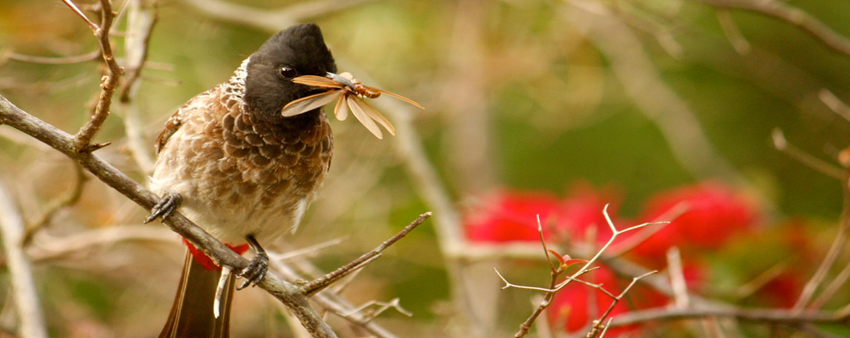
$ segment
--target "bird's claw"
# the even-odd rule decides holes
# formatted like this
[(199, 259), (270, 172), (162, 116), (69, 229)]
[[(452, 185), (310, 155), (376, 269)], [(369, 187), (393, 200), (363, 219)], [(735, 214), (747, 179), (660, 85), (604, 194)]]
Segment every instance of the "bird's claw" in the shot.
[(269, 258), (265, 252), (258, 252), (251, 260), (249, 265), (247, 267), (240, 271), (238, 275), (246, 279), (236, 290), (241, 290), (250, 285), (256, 286), (265, 276), (268, 270)]
[(177, 193), (170, 193), (165, 196), (152, 208), (151, 213), (144, 221), (144, 223), (148, 223), (153, 221), (160, 217), (163, 219), (167, 218), (175, 211), (182, 201), (182, 196)]

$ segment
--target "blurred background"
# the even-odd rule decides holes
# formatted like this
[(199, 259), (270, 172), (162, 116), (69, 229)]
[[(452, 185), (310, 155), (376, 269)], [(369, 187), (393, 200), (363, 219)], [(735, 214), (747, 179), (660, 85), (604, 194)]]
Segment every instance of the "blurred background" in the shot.
[[(316, 2), (167, 0), (153, 1), (120, 0), (112, 5), (121, 12), (112, 38), (120, 64), (127, 66), (132, 2), (141, 5), (138, 15), (159, 16), (150, 36), (147, 60), (128, 102), (118, 103), (95, 141), (113, 143), (96, 153), (141, 183), (147, 181), (155, 138), (166, 119), (191, 97), (228, 79), (235, 68), (273, 33), (298, 22), (319, 23), (340, 68), (368, 84), (409, 97), (427, 108), (418, 111), (382, 96), (374, 104), (397, 126), (399, 135), (378, 140), (352, 119), (331, 122), (336, 137), (333, 168), (297, 234), (278, 243), (280, 253), (338, 240), (304, 257), (326, 272), (370, 250), (427, 210), (436, 215), (352, 279), (342, 294), (355, 304), (396, 299), (413, 317), (389, 310), (374, 320), (400, 337), (457, 336), (511, 336), (534, 309), (539, 292), (504, 289), (493, 267), (515, 283), (546, 287), (550, 272), (535, 237), (538, 210), (559, 210), (561, 220), (573, 217), (564, 205), (593, 196), (597, 220), (605, 203), (611, 203), (622, 228), (662, 215), (657, 199), (708, 184), (722, 191), (718, 200), (745, 209), (746, 216), (723, 224), (704, 223), (706, 232), (733, 227), (728, 238), (691, 253), (703, 271), (692, 291), (705, 297), (743, 306), (791, 307), (837, 235), (842, 206), (841, 169), (836, 159), (848, 143), (850, 56), (786, 21), (747, 10), (728, 9), (696, 0), (438, 1), (320, 1)], [(0, 126), (0, 183), (10, 192), (29, 225), (43, 224), (27, 245), (50, 332), (57, 337), (149, 337), (157, 334), (169, 310), (184, 256), (178, 237), (159, 224), (140, 225), (147, 212), (95, 179), (84, 181), (78, 200), (49, 214), (53, 205), (73, 194), (81, 176), (72, 161), (12, 128)], [(86, 24), (59, 0), (5, 0), (0, 3), (0, 93), (22, 109), (70, 133), (85, 123), (98, 91), (103, 62), (94, 56), (97, 44)], [(235, 337), (292, 337), (284, 310), (261, 290), (251, 289), (237, 293), (232, 329)], [(831, 1), (791, 1), (778, 3), (838, 34), (837, 47), (850, 32), (850, 3)], [(795, 295), (787, 302), (771, 302), (776, 297), (740, 296), (740, 287), (761, 277), (766, 285), (782, 275), (792, 275), (781, 293)], [(708, 336), (708, 331), (682, 323), (660, 322), (622, 336)], [(0, 325), (7, 336), (14, 332), (15, 318), (6, 273), (0, 275)], [(488, 235), (496, 211), (512, 209), (509, 195), (526, 204), (501, 237)], [(730, 337), (762, 336), (770, 331), (789, 338), (795, 329), (755, 324), (743, 328), (719, 324)], [(530, 335), (542, 337), (578, 332), (557, 324), (558, 314), (549, 314), (550, 324), (539, 324)], [(846, 287), (821, 305), (823, 310), (838, 309), (850, 300)], [(345, 336), (367, 335), (331, 314), (330, 321)], [(650, 268), (667, 269), (663, 256), (630, 257)], [(849, 262), (845, 249), (827, 274), (829, 282)], [(28, 56), (60, 58), (82, 55), (83, 62), (44, 63)], [(96, 1), (75, 2), (92, 18), (97, 18)], [(812, 330), (841, 335), (849, 330), (825, 325)], [(575, 236), (553, 244), (579, 258), (569, 247)], [(514, 228), (531, 229), (531, 238), (519, 238)], [(603, 218), (598, 236), (604, 241), (609, 237)], [(785, 138), (787, 148), (777, 149), (774, 141)]]

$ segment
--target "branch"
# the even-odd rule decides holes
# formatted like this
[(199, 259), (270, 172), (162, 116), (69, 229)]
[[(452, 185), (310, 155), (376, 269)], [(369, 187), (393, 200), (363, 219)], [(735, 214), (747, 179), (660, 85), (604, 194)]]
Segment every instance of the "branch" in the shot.
[(93, 51), (93, 52), (85, 54), (73, 56), (55, 57), (48, 57), (27, 55), (11, 52), (7, 54), (3, 55), (7, 59), (25, 62), (47, 64), (67, 64), (84, 62), (96, 59), (102, 53), (98, 50)]
[(111, 4), (109, 0), (100, 0), (101, 6), (101, 26), (95, 25), (89, 20), (68, 0), (63, 0), (85, 19), (94, 32), (97, 39), (104, 60), (108, 68), (108, 74), (102, 78), (101, 93), (94, 112), (91, 118), (79, 131), (75, 136), (75, 144), (77, 152), (90, 152), (98, 149), (108, 144), (90, 144), (93, 137), (108, 117), (113, 95), (122, 72), (122, 68), (118, 65), (114, 56), (109, 38), (109, 32), (112, 26), (115, 14), (112, 10)]
[(76, 204), (82, 195), (83, 188), (87, 179), (81, 167), (75, 164), (74, 166), (75, 176), (72, 188), (61, 197), (53, 201), (47, 206), (45, 211), (32, 222), (26, 229), (22, 242), (25, 245), (30, 242), (34, 234), (50, 222), (55, 213), (69, 206)]
[(14, 300), (17, 310), (17, 315), (19, 322), (19, 333), (22, 338), (44, 338), (48, 337), (44, 319), (40, 307), (30, 262), (21, 245), (24, 234), (24, 223), (17, 208), (3, 187), (0, 185), (0, 230), (2, 230), (2, 240), (8, 264)]
[(183, 0), (184, 3), (188, 4), (198, 11), (215, 18), (265, 30), (275, 32), (293, 25), (301, 21), (349, 8), (367, 2), (376, 0), (331, 0), (307, 2), (288, 6), (284, 8), (276, 10), (259, 9), (230, 3), (218, 0)]
[[(102, 181), (149, 211), (158, 201), (157, 196), (91, 152), (79, 152), (73, 136), (25, 112), (0, 95), (0, 124), (5, 124), (17, 129), (43, 142), (76, 161)], [(315, 337), (337, 337), (331, 328), (308, 303), (308, 298), (298, 286), (282, 280), (270, 273), (256, 285), (271, 294), (292, 310), (307, 330)], [(182, 215), (175, 212), (163, 222), (210, 257), (219, 266), (227, 266), (241, 270), (248, 266), (249, 261), (231, 250)]]
[(427, 212), (422, 214), (415, 220), (395, 235), (383, 243), (373, 250), (363, 255), (349, 263), (324, 276), (314, 280), (302, 287), (304, 294), (309, 296), (318, 292), (342, 278), (366, 265), (373, 260), (379, 257), (381, 252), (405, 236), (431, 216), (432, 212)]
[(843, 179), (843, 171), (838, 167), (820, 159), (806, 152), (787, 142), (781, 129), (775, 128), (772, 132), (771, 136), (776, 149), (782, 152), (806, 166), (825, 175), (838, 179)]
[(127, 29), (127, 37), (125, 41), (125, 63), (127, 74), (119, 90), (120, 94), (119, 105), (124, 115), (123, 121), (128, 140), (127, 144), (137, 164), (145, 174), (150, 174), (154, 171), (155, 162), (150, 153), (142, 131), (143, 124), (139, 118), (138, 105), (134, 100), (138, 89), (138, 80), (147, 61), (149, 44), (153, 29), (158, 20), (158, 8), (155, 1), (145, 0), (131, 0), (129, 6)]
[(813, 37), (835, 52), (850, 56), (850, 41), (834, 31), (811, 15), (800, 9), (779, 1), (771, 0), (748, 1), (726, 0), (695, 0), (717, 8), (730, 9), (739, 9), (749, 11), (761, 15), (781, 20), (799, 28)]

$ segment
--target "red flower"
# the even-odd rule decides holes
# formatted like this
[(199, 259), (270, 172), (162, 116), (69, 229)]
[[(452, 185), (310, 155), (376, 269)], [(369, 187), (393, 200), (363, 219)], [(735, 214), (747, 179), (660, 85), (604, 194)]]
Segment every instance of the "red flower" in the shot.
[(756, 223), (757, 207), (741, 193), (717, 182), (706, 182), (699, 184), (682, 187), (656, 196), (651, 199), (642, 217), (646, 221), (655, 221), (681, 203), (685, 203), (687, 211), (635, 249), (633, 253), (648, 259), (663, 259), (668, 248), (675, 245), (685, 249), (707, 250), (720, 248), (734, 236), (751, 230)]
[(490, 197), (483, 200), (479, 207), (467, 213), (465, 218), (466, 232), (468, 239), (475, 242), (491, 242), (496, 243), (516, 241), (539, 241), (537, 214), (544, 225), (552, 217), (558, 206), (558, 200), (553, 196), (541, 193), (506, 191), (501, 191)]

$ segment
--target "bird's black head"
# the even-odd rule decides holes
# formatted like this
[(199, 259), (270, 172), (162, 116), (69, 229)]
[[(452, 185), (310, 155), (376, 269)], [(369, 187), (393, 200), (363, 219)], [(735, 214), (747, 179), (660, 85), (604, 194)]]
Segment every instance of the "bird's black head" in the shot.
[(288, 102), (316, 93), (310, 87), (293, 83), (290, 79), (303, 75), (312, 75), (323, 76), (328, 72), (336, 72), (336, 66), (333, 57), (324, 42), (320, 28), (314, 24), (301, 24), (282, 31), (274, 35), (260, 47), (258, 51), (251, 55), (247, 65), (247, 76), (245, 80), (245, 103), (247, 109), (261, 119), (273, 122), (286, 119), (280, 115), (282, 109)]

